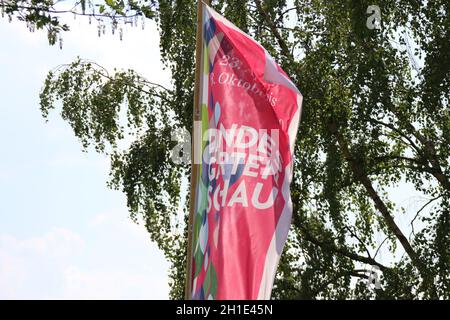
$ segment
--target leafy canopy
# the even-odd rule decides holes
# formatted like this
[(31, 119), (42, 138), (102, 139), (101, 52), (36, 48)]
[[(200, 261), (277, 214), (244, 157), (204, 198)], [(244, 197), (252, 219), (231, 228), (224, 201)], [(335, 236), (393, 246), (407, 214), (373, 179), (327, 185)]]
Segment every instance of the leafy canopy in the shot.
[[(400, 298), (450, 298), (450, 181), (449, 158), (450, 135), (449, 98), (450, 40), (449, 2), (442, 0), (430, 1), (380, 0), (381, 24), (379, 29), (367, 28), (369, 1), (357, 0), (317, 1), (285, 1), (281, 0), (253, 1), (217, 0), (212, 6), (266, 47), (304, 94), (304, 108), (295, 152), (296, 158), (292, 193), (294, 206), (293, 223), (288, 242), (280, 263), (274, 290), (274, 298)], [(186, 249), (187, 182), (190, 168), (170, 161), (171, 133), (180, 128), (191, 130), (194, 72), (196, 1), (184, 0), (162, 1), (108, 1), (96, 5), (91, 1), (81, 1), (77, 4), (93, 8), (113, 21), (132, 12), (156, 21), (161, 38), (160, 45), (163, 62), (171, 70), (172, 82), (170, 89), (150, 83), (131, 70), (109, 73), (96, 63), (79, 60), (49, 72), (40, 96), (43, 117), (57, 107), (86, 149), (91, 145), (99, 152), (107, 152), (111, 157), (111, 186), (126, 192), (131, 218), (142, 217), (152, 240), (156, 241), (171, 263), (171, 297), (183, 298)], [(26, 21), (58, 30), (66, 30), (52, 11), (53, 1), (9, 1), (6, 12), (11, 15), (26, 14)], [(396, 188), (411, 189), (422, 195), (413, 211), (394, 198)], [(368, 270), (374, 267), (380, 270), (380, 287), (367, 286)], [(126, 131), (132, 132), (135, 141), (123, 151), (118, 146)], [(35, 6), (40, 9), (21, 9), (19, 5)]]

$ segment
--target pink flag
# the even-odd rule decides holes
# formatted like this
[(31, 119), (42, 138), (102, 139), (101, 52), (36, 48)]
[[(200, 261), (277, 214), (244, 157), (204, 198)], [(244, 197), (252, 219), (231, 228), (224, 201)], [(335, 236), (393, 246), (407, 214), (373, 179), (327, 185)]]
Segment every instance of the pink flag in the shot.
[(201, 117), (200, 132), (202, 136), (199, 160), (202, 164), (197, 179), (192, 248), (192, 268), (191, 299), (270, 299), (271, 292), (278, 262), (287, 237), (292, 215), (292, 207), (290, 195), (290, 183), (292, 178), (293, 152), (301, 111), (302, 96), (290, 79), (263, 47), (205, 4), (203, 10), (203, 33), (201, 99)]

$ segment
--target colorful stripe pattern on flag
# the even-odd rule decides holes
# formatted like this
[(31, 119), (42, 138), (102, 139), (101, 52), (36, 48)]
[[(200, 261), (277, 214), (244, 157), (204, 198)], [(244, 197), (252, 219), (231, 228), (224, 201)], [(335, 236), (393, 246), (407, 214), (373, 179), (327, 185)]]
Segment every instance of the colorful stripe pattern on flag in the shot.
[(292, 207), (290, 196), (290, 183), (292, 178), (293, 152), (301, 111), (302, 95), (284, 72), (262, 46), (208, 6), (203, 5), (203, 21), (202, 76), (200, 84), (201, 114), (201, 167), (198, 173), (193, 223), (191, 293), (191, 299), (269, 299), (279, 259), (288, 234), (291, 221)]

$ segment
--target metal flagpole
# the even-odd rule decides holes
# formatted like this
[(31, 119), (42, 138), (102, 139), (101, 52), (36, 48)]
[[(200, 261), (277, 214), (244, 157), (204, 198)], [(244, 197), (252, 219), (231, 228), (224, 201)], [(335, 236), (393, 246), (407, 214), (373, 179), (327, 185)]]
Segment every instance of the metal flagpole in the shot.
[(200, 87), (202, 58), (203, 28), (203, 3), (209, 4), (208, 0), (203, 1), (199, 0), (197, 4), (197, 21), (196, 44), (195, 84), (194, 93), (193, 116), (191, 158), (190, 203), (188, 226), (187, 262), (186, 269), (185, 298), (187, 301), (192, 298), (191, 294), (192, 288), (192, 260), (193, 250), (192, 246), (193, 226), (195, 211), (195, 203), (198, 178), (199, 164), (195, 163), (196, 156), (195, 158), (196, 147), (195, 149), (196, 137), (194, 132), (195, 122), (197, 121), (201, 121), (200, 104)]

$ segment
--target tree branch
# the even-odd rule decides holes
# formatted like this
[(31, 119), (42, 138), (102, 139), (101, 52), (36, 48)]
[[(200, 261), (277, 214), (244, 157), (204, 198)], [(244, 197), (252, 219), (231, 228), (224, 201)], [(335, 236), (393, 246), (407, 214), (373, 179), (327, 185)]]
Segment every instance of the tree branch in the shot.
[(396, 127), (391, 124), (387, 123), (371, 118), (369, 118), (369, 122), (375, 123), (386, 127), (397, 133), (402, 137), (405, 138), (416, 151), (420, 152), (420, 148), (415, 144), (409, 136), (405, 134), (400, 130)]
[(357, 235), (357, 234), (352, 231), (348, 226), (344, 226), (350, 233), (353, 237), (357, 239), (359, 242), (364, 248), (369, 258), (372, 258), (369, 251), (367, 247), (364, 243)]
[(347, 143), (343, 135), (339, 132), (336, 123), (330, 123), (330, 131), (336, 138), (346, 161), (348, 162), (355, 176), (365, 188), (370, 197), (373, 201), (376, 207), (383, 217), (388, 228), (397, 238), (414, 265), (418, 270), (424, 279), (432, 286), (434, 291), (433, 293), (436, 298), (438, 296), (434, 286), (433, 281), (427, 273), (427, 267), (420, 259), (403, 233), (398, 227), (385, 204), (373, 187), (371, 182), (366, 173), (359, 163), (355, 160), (350, 151)]
[(429, 140), (418, 131), (411, 123), (407, 122), (407, 128), (409, 132), (417, 138), (421, 143), (423, 147), (422, 152), (424, 156), (430, 163), (433, 169), (430, 172), (439, 182), (447, 191), (450, 191), (450, 182), (448, 177), (444, 174), (440, 165), (439, 160), (437, 156), (437, 152), (433, 142)]
[(320, 247), (324, 250), (327, 250), (339, 254), (348, 258), (352, 260), (371, 265), (379, 267), (381, 271), (389, 269), (388, 267), (383, 265), (372, 258), (359, 255), (345, 248), (339, 247), (332, 241), (322, 241), (318, 239), (309, 232), (305, 225), (303, 225), (299, 219), (294, 219), (293, 222), (296, 227), (300, 230), (304, 237), (307, 241)]
[(440, 195), (431, 199), (424, 204), (417, 212), (414, 217), (411, 221), (410, 223), (411, 227), (411, 232), (410, 237), (415, 234), (414, 227), (414, 223), (415, 221), (418, 217), (421, 212), (430, 204), (436, 200), (442, 197), (443, 196), (441, 193)]
[(366, 270), (356, 269), (354, 270), (348, 270), (337, 273), (336, 275), (327, 281), (323, 283), (313, 292), (312, 291), (312, 296), (316, 296), (317, 295), (322, 291), (326, 289), (330, 284), (333, 284), (342, 277), (347, 276), (356, 277), (364, 279), (368, 279), (369, 278), (366, 274)]
[(79, 16), (83, 16), (97, 18), (106, 18), (121, 19), (132, 18), (138, 16), (143, 16), (143, 13), (139, 12), (132, 14), (128, 15), (124, 15), (119, 13), (111, 15), (109, 14), (94, 13), (79, 12), (75, 11), (76, 6), (80, 3), (74, 5), (71, 9), (63, 10), (58, 10), (51, 6), (29, 6), (21, 5), (6, 3), (0, 3), (0, 7), (6, 7), (4, 8), (12, 7), (23, 10), (29, 10), (27, 11), (33, 10), (41, 12), (44, 12), (52, 14), (73, 14)]
[(413, 262), (419, 263), (417, 255), (408, 240), (404, 235), (395, 222), (387, 207), (373, 187), (372, 184), (364, 170), (359, 163), (355, 160), (350, 151), (346, 141), (340, 132), (339, 132), (335, 123), (330, 123), (330, 130), (335, 136), (337, 140), (345, 159), (349, 164), (355, 176), (365, 188), (375, 205), (375, 206), (382, 215), (389, 229), (398, 239)]
[(270, 29), (270, 30), (276, 39), (280, 48), (282, 53), (285, 57), (293, 62), (295, 62), (295, 60), (289, 49), (289, 48), (279, 32), (276, 26), (272, 21), (267, 13), (263, 8), (260, 0), (255, 0), (255, 4), (258, 12), (263, 18), (266, 23)]
[(383, 245), (389, 237), (387, 235), (385, 238), (381, 243), (377, 249), (375, 253), (374, 258), (376, 258), (376, 257), (379, 252), (379, 251)]

